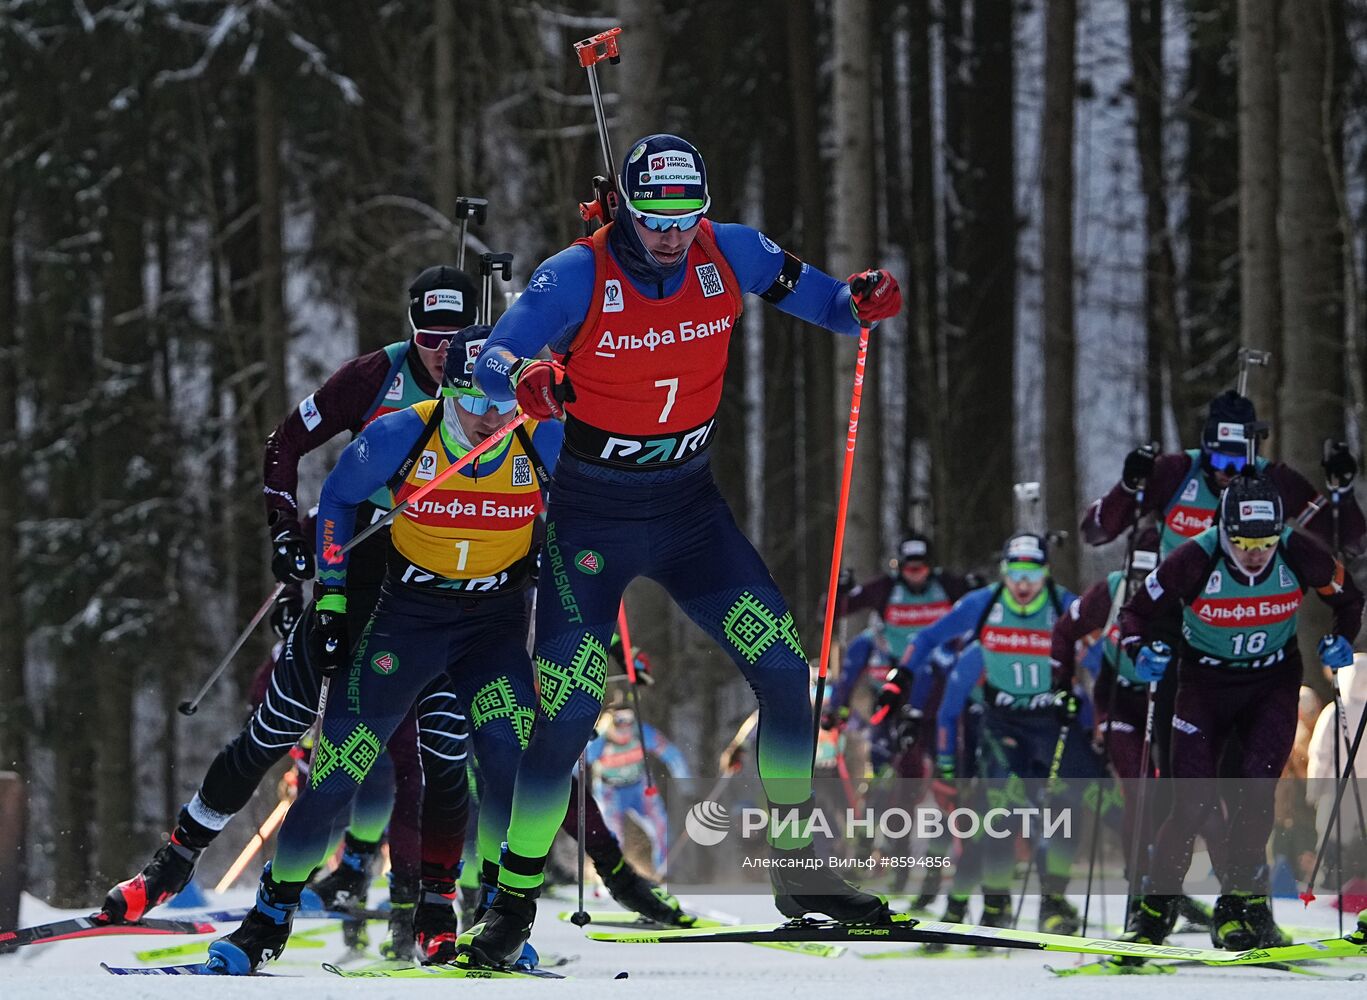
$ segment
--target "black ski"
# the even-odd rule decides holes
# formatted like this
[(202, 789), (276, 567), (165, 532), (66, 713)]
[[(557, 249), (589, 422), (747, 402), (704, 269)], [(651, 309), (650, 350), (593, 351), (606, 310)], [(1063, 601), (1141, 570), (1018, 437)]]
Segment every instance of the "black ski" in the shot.
[(94, 916), (65, 919), (13, 930), (0, 931), (0, 953), (8, 953), (25, 946), (97, 936), (132, 935), (208, 934), (215, 932), (214, 924), (200, 920), (185, 920), (152, 918), (130, 923), (112, 923)]

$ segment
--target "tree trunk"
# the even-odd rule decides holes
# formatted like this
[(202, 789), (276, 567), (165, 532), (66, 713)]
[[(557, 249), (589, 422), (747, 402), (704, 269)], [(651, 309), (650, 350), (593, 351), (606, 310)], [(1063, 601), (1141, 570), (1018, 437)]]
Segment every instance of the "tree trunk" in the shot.
[(1145, 234), (1144, 304), (1147, 351), (1148, 440), (1163, 442), (1167, 400), (1171, 405), (1180, 434), (1189, 432), (1194, 410), (1185, 387), (1186, 356), (1181, 337), (1176, 295), (1176, 270), (1163, 170), (1164, 154), (1163, 125), (1163, 0), (1131, 0), (1129, 11), (1129, 48), (1136, 103), (1136, 144), (1144, 202)]
[[(1045, 15), (1045, 60), (1042, 129), (1042, 236), (1044, 364), (1049, 376), (1044, 398), (1044, 451), (1047, 524), (1071, 524), (1079, 508), (1076, 451), (1076, 345), (1073, 270), (1073, 213), (1074, 183), (1073, 158), (1077, 0), (1048, 0)], [(1077, 586), (1077, 546), (1060, 546), (1054, 555), (1054, 573), (1071, 586)]]
[[(832, 234), (831, 271), (841, 278), (874, 265), (877, 259), (873, 144), (875, 103), (872, 87), (870, 54), (877, 51), (874, 41), (871, 0), (836, 0), (832, 7), (835, 72), (833, 91), (837, 179), (834, 210), (838, 225)], [(864, 575), (879, 566), (883, 549), (880, 527), (881, 472), (878, 453), (880, 436), (877, 367), (879, 360), (875, 337), (871, 337), (859, 417), (861, 446), (856, 453), (847, 517), (843, 564)], [(836, 347), (836, 398), (832, 416), (837, 447), (844, 444), (850, 415), (848, 394), (853, 384), (856, 352), (853, 344), (843, 343)], [(838, 450), (838, 461), (844, 461), (844, 448)]]
[(433, 186), (436, 209), (453, 224), (459, 189), (457, 158), (458, 100), (457, 75), (457, 0), (434, 0), (433, 18), (434, 54), (433, 116), (434, 122)]
[(1332, 0), (1283, 4), (1280, 24), (1279, 221), (1284, 326), (1296, 335), (1285, 338), (1284, 374), (1280, 392), (1281, 458), (1304, 472), (1318, 467), (1322, 438), (1342, 435), (1344, 406), (1342, 248), (1329, 159), (1337, 145), (1328, 130), (1333, 44), (1328, 32)]
[(957, 566), (993, 560), (1012, 527), (1012, 500), (1008, 486), (1015, 479), (1014, 434), (1015, 301), (1019, 218), (1015, 203), (1014, 58), (1014, 5), (981, 0), (966, 8), (967, 0), (952, 0), (946, 7), (947, 140), (950, 163), (946, 218), (950, 281), (947, 307), (948, 371), (955, 373), (948, 388), (948, 410), (952, 416), (950, 476), (953, 494), (942, 528), (948, 528), (948, 560)]
[(15, 253), (18, 189), (13, 177), (0, 177), (0, 360), (0, 473), (0, 579), (12, 582), (8, 597), (0, 603), (0, 634), (9, 637), (0, 649), (0, 770), (13, 770), (28, 778), (27, 740), (31, 728), (24, 673), (27, 630), (21, 597), (12, 583), (20, 579), (19, 522), (24, 519), (23, 504), (22, 453), (18, 436), (19, 385), (19, 333), (16, 295), (17, 281)]
[[(632, 54), (612, 69), (620, 96), (613, 136), (624, 144), (666, 129), (663, 116), (665, 98), (660, 77), (666, 61), (653, 55), (667, 50), (668, 40), (664, 25), (665, 5), (662, 0), (618, 0), (618, 16), (624, 36)], [(626, 147), (613, 149), (619, 163), (626, 154)], [(738, 169), (742, 166), (738, 160), (734, 165)]]
[(1249, 349), (1272, 352), (1271, 366), (1250, 380), (1249, 393), (1260, 417), (1273, 427), (1272, 448), (1280, 442), (1276, 385), (1282, 365), (1280, 282), (1277, 224), (1278, 168), (1278, 87), (1277, 64), (1278, 0), (1239, 0), (1239, 45), (1240, 233), (1242, 344)]
[(261, 429), (266, 429), (286, 414), (288, 404), (285, 383), (285, 357), (288, 334), (284, 303), (284, 269), (282, 232), (283, 186), (280, 158), (282, 145), (282, 122), (275, 60), (263, 57), (263, 65), (259, 66), (253, 80), (257, 126), (256, 135), (258, 213), (257, 229), (260, 263), (259, 292), (261, 361), (264, 365), (265, 392), (259, 405), (265, 416)]

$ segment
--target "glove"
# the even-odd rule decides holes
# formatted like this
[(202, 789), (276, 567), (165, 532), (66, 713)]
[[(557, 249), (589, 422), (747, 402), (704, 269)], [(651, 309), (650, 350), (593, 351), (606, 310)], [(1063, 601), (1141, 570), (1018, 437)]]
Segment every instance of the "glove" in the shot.
[(302, 610), (302, 600), (300, 596), (287, 591), (278, 598), (271, 613), (270, 623), (273, 630), (279, 638), (285, 638), (293, 628), (299, 617)]
[(896, 750), (905, 751), (915, 746), (922, 738), (924, 727), (924, 713), (911, 705), (904, 705), (896, 714), (890, 727), (892, 738), (891, 742)]
[(902, 688), (894, 681), (888, 681), (880, 690), (875, 702), (874, 709), (870, 717), (870, 724), (877, 726), (881, 725), (888, 719), (892, 709), (902, 701), (904, 694)]
[(299, 532), (294, 530), (286, 530), (277, 534), (273, 540), (273, 552), (271, 564), (272, 573), (278, 582), (286, 583), (306, 581), (314, 576), (315, 564), (313, 555), (305, 540)]
[(1171, 652), (1167, 644), (1160, 642), (1153, 642), (1142, 647), (1135, 658), (1135, 667), (1136, 673), (1140, 680), (1149, 683), (1157, 682), (1162, 678), (1171, 660)]
[(1158, 447), (1152, 444), (1146, 444), (1131, 451), (1125, 458), (1122, 474), (1122, 484), (1127, 491), (1134, 492), (1142, 487), (1154, 470)]
[(898, 283), (892, 275), (885, 271), (875, 269), (851, 275), (848, 281), (851, 292), (851, 310), (862, 326), (870, 326), (879, 321), (895, 316), (902, 308), (902, 297)]
[(324, 589), (315, 602), (313, 622), (308, 637), (310, 661), (323, 676), (329, 677), (344, 665), (349, 653), (349, 644), (347, 624), (346, 598), (339, 589)]
[(651, 685), (655, 684), (651, 670), (651, 663), (646, 653), (636, 649), (633, 663), (637, 685)]
[(537, 420), (563, 419), (566, 414), (563, 403), (575, 401), (576, 397), (563, 366), (558, 362), (535, 359), (523, 359), (513, 369), (511, 379), (519, 405), (529, 415)]
[(1324, 457), (1321, 464), (1326, 477), (1327, 484), (1331, 490), (1335, 492), (1346, 489), (1350, 486), (1358, 471), (1358, 465), (1346, 442), (1326, 440), (1324, 450)]
[(1345, 638), (1339, 635), (1330, 634), (1324, 636), (1318, 644), (1317, 651), (1323, 665), (1332, 670), (1336, 671), (1353, 663), (1353, 651), (1351, 643)]
[(721, 766), (722, 772), (731, 774), (738, 773), (744, 768), (747, 750), (743, 743), (725, 751), (721, 759)]

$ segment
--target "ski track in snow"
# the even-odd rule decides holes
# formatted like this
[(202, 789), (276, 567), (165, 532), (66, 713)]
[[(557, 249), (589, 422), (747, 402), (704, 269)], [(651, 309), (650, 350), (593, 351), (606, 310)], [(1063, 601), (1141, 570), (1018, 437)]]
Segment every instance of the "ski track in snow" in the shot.
[[(323, 937), (326, 948), (287, 950), (282, 960), (267, 967), (282, 978), (113, 977), (100, 969), (100, 964), (140, 966), (134, 952), (190, 941), (182, 936), (110, 937), (34, 946), (0, 957), (0, 997), (4, 1000), (100, 998), (127, 1000), (177, 1000), (186, 996), (231, 999), (281, 998), (300, 1000), (364, 997), (368, 1000), (449, 995), (451, 991), (475, 990), (504, 997), (538, 994), (580, 1000), (646, 996), (651, 1000), (712, 1000), (717, 997), (784, 998), (850, 989), (841, 999), (872, 1000), (874, 992), (890, 997), (991, 998), (1006, 986), (1014, 996), (1147, 998), (1174, 989), (1200, 993), (1201, 1000), (1242, 1000), (1289, 995), (1361, 995), (1362, 985), (1267, 970), (1182, 968), (1171, 977), (1140, 976), (1058, 980), (1043, 968), (1073, 966), (1079, 959), (1068, 954), (1023, 952), (992, 958), (864, 960), (854, 954), (907, 946), (851, 944), (846, 955), (829, 960), (742, 944), (618, 945), (583, 940), (579, 930), (555, 915), (575, 905), (557, 897), (543, 900), (533, 940), (543, 955), (577, 955), (579, 959), (558, 971), (573, 978), (564, 981), (342, 980), (325, 973), (320, 966), (344, 955), (339, 931)], [(750, 923), (776, 918), (766, 896), (701, 896), (690, 900), (701, 909), (725, 912)], [(1277, 903), (1281, 920), (1325, 929), (1324, 937), (1336, 933), (1336, 914), (1325, 906), (1304, 913), (1290, 900)], [(56, 911), (26, 897), (21, 923), (25, 926), (85, 911)], [(251, 892), (239, 889), (211, 902), (212, 909), (250, 904)], [(1367, 961), (1344, 961), (1318, 968), (1344, 975), (1367, 970)], [(372, 952), (386, 933), (383, 924), (371, 923)], [(319, 926), (321, 921), (299, 920), (296, 932)], [(194, 912), (162, 908), (155, 915), (177, 916)], [(1202, 947), (1208, 945), (1204, 935), (1184, 940)], [(589, 908), (613, 906), (607, 899), (590, 901)], [(1030, 902), (1022, 927), (1034, 926)], [(615, 982), (612, 977), (625, 969), (631, 978)], [(1111, 913), (1121, 904), (1109, 900)], [(220, 923), (219, 934), (232, 929)]]

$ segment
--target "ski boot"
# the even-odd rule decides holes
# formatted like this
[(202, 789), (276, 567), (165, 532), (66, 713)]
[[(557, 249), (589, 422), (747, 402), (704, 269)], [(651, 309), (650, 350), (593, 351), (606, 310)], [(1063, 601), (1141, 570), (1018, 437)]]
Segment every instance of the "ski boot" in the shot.
[[(943, 879), (943, 868), (929, 868), (921, 885), (920, 894), (911, 902), (909, 912), (930, 910), (939, 893)], [(899, 869), (899, 874), (908, 870), (906, 869)]]
[(206, 968), (211, 974), (228, 975), (250, 975), (267, 962), (279, 958), (285, 949), (291, 930), (293, 918), (299, 907), (299, 882), (286, 888), (271, 880), (269, 864), (262, 876), (255, 904), (236, 930), (210, 944)]
[(536, 914), (536, 902), (542, 887), (522, 889), (500, 885), (490, 905), (476, 924), (460, 935), (456, 942), (458, 963), (480, 967), (508, 967), (522, 960)]
[(774, 858), (804, 863), (803, 864), (771, 868), (771, 884), (775, 898), (775, 907), (787, 918), (798, 919), (809, 913), (819, 913), (841, 923), (881, 923), (889, 921), (892, 913), (883, 897), (864, 892), (826, 868), (809, 845), (794, 851), (774, 851)]
[(367, 902), (372, 863), (378, 851), (379, 844), (358, 841), (348, 832), (345, 838), (342, 857), (336, 868), (328, 874), (316, 878), (309, 886), (309, 890), (318, 897), (322, 909), (331, 910), (364, 909)]
[[(941, 920), (946, 923), (961, 924), (966, 921), (969, 902), (969, 896), (951, 893)], [(939, 942), (923, 944), (922, 950), (929, 954), (935, 954), (942, 953), (948, 950), (948, 946)]]
[(1178, 896), (1177, 915), (1183, 922), (1175, 933), (1183, 933), (1200, 931), (1207, 932), (1211, 930), (1213, 912), (1210, 907), (1187, 895)]
[(1211, 927), (1211, 937), (1215, 947), (1236, 951), (1281, 946), (1290, 943), (1290, 939), (1277, 926), (1272, 916), (1268, 896), (1262, 895), (1223, 894), (1216, 900)]
[(1038, 929), (1042, 932), (1060, 935), (1075, 935), (1081, 927), (1078, 911), (1063, 894), (1049, 894), (1041, 897), (1038, 921)]
[(412, 961), (415, 956), (415, 914), (419, 892), (411, 883), (395, 882), (391, 878), (390, 898), (389, 940), (379, 948), (383, 958), (398, 961)]
[(424, 964), (445, 964), (455, 960), (458, 932), (456, 912), (454, 906), (455, 892), (448, 894), (424, 888), (413, 916), (413, 928), (419, 959)]
[[(1177, 917), (1178, 897), (1166, 895), (1151, 895), (1137, 897), (1130, 911), (1126, 932), (1119, 939), (1123, 941), (1144, 944), (1161, 945), (1171, 933)], [(1117, 965), (1142, 965), (1143, 958), (1135, 956), (1124, 956), (1113, 960)]]
[(110, 889), (99, 913), (101, 921), (113, 923), (132, 922), (142, 919), (152, 908), (165, 902), (186, 887), (193, 875), (196, 863), (202, 851), (187, 847), (178, 842), (173, 832), (171, 839), (159, 848), (142, 872)]
[(1348, 940), (1360, 945), (1367, 944), (1367, 909), (1358, 914), (1356, 930), (1352, 931), (1346, 936)]
[(645, 878), (622, 858), (610, 871), (599, 873), (604, 885), (613, 899), (625, 908), (635, 912), (646, 919), (665, 926), (688, 927), (693, 925), (697, 918), (683, 911), (680, 902), (663, 887)]

